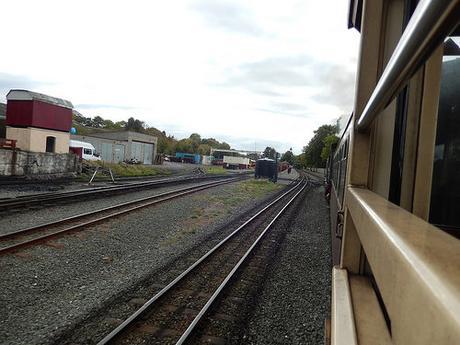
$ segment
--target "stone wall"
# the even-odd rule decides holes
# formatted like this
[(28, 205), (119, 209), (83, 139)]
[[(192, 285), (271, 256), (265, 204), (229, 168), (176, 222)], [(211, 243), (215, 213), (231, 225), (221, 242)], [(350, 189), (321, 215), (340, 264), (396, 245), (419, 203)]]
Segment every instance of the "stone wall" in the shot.
[(78, 157), (74, 154), (66, 153), (61, 154), (55, 153), (43, 153), (4, 149), (0, 149), (0, 176), (13, 176), (36, 175), (42, 175), (51, 174), (64, 175), (81, 171), (81, 164)]

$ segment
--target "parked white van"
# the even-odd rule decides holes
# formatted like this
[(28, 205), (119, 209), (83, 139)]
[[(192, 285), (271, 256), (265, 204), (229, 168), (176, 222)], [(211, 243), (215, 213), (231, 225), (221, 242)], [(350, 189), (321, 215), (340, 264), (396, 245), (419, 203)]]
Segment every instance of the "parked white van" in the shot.
[(100, 161), (101, 157), (97, 154), (95, 148), (91, 143), (75, 140), (70, 140), (69, 146), (69, 150), (72, 152), (76, 154), (81, 158), (87, 160)]

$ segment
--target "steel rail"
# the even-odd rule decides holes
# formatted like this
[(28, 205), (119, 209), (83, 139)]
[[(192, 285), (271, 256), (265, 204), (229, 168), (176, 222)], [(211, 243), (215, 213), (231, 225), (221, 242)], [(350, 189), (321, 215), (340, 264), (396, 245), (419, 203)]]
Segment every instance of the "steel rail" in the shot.
[[(104, 345), (109, 343), (122, 333), (127, 327), (135, 321), (149, 308), (158, 300), (180, 282), (214, 253), (249, 224), (286, 196), (291, 193), (301, 185), (306, 180), (302, 179), (293, 185), (294, 186), (271, 202), (246, 221), (230, 234), (217, 244), (199, 259), (196, 261), (161, 290), (156, 294), (141, 307), (96, 344), (99, 345)], [(306, 187), (307, 181), (302, 189)]]
[(459, 24), (460, 0), (421, 0), (417, 6), (388, 63), (361, 115), (356, 126), (359, 131), (365, 131), (379, 113), (395, 98), (398, 93), (407, 83), (414, 73), (443, 41), (446, 36)]
[[(102, 221), (122, 215), (150, 206), (199, 191), (221, 185), (231, 183), (242, 179), (240, 178), (235, 178), (222, 181), (213, 182), (162, 193), (157, 195), (135, 200), (121, 204), (94, 211), (89, 212), (74, 216), (65, 218), (61, 220), (44, 224), (29, 228), (23, 229), (13, 232), (0, 235), (0, 240), (4, 240), (21, 236), (51, 227), (56, 226), (85, 217), (92, 216), (105, 212), (135, 204), (144, 202), (143, 204), (132, 207), (94, 219), (90, 220), (47, 234), (25, 241), (5, 247), (0, 248), (0, 255), (17, 250), (26, 246), (52, 238), (67, 232), (75, 231), (82, 228), (93, 225)], [(148, 201), (154, 199), (156, 200), (150, 201)]]
[(180, 345), (184, 343), (190, 335), (207, 312), (211, 306), (217, 299), (223, 290), (227, 285), (241, 266), (266, 234), (271, 228), (278, 218), (284, 213), (287, 208), (297, 197), (300, 193), (304, 190), (308, 183), (305, 183), (301, 188), (284, 206), (276, 215), (253, 243), (243, 256), (233, 268), (227, 276), (213, 294), (202, 309), (200, 311), (189, 326), (176, 343), (176, 345)]
[(67, 199), (69, 198), (95, 194), (113, 192), (135, 189), (143, 187), (156, 186), (178, 182), (185, 182), (197, 180), (220, 178), (233, 178), (229, 176), (194, 176), (190, 177), (172, 178), (152, 181), (131, 183), (126, 185), (116, 186), (100, 187), (88, 189), (83, 189), (53, 193), (43, 193), (32, 195), (21, 196), (14, 198), (9, 198), (0, 200), (0, 208), (10, 208), (16, 206), (21, 206), (38, 202), (53, 201), (61, 199)]
[(51, 192), (32, 194), (14, 197), (0, 198), (0, 205), (7, 202), (12, 201), (18, 201), (27, 200), (33, 198), (45, 198), (51, 196), (56, 196), (70, 194), (77, 192), (86, 192), (91, 191), (95, 192), (105, 190), (114, 190), (125, 187), (133, 187), (146, 185), (160, 183), (169, 182), (189, 178), (193, 178), (193, 176), (189, 176), (185, 177), (180, 177), (164, 178), (160, 179), (156, 179), (152, 181), (145, 181), (137, 182), (125, 185), (106, 186), (89, 188), (74, 190), (65, 191), (59, 192)]
[[(158, 194), (129, 201), (114, 205), (110, 206), (100, 209), (79, 214), (61, 219), (57, 221), (50, 222), (27, 228), (21, 229), (16, 231), (3, 234), (0, 234), (0, 240), (1, 240), (39, 230), (45, 228), (53, 226), (59, 225), (79, 219), (84, 217), (96, 215), (105, 212), (119, 208), (154, 199), (176, 193), (177, 192), (184, 191), (221, 182), (225, 181), (216, 181), (214, 182), (210, 182), (188, 187), (165, 192)], [(232, 180), (224, 180), (227, 181), (234, 181)]]

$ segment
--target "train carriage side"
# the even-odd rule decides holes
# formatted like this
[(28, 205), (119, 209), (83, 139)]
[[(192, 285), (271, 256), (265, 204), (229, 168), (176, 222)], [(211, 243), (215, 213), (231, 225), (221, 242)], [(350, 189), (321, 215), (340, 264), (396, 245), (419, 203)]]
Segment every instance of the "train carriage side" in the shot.
[(330, 216), (332, 247), (332, 257), (333, 265), (338, 265), (340, 262), (340, 258), (343, 229), (343, 218), (344, 196), (345, 190), (348, 152), (350, 133), (350, 122), (353, 116), (350, 116), (345, 128), (341, 129), (339, 135), (340, 139), (337, 145), (331, 151), (327, 166), (326, 181), (327, 198), (329, 202), (330, 210)]
[(334, 259), (331, 319), (331, 344), (457, 344), (460, 338), (460, 179), (458, 172), (460, 163), (460, 0), (350, 0), (349, 26), (360, 31), (361, 38), (353, 115), (329, 165), (331, 188), (331, 229), (336, 252)]

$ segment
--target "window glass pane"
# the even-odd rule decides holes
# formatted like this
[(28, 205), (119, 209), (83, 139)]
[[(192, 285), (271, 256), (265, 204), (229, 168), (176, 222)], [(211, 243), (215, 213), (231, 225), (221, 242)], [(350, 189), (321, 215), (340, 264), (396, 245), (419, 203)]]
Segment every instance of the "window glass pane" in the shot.
[(85, 148), (84, 150), (84, 154), (92, 155), (90, 154), (92, 154), (92, 150), (90, 149)]
[(431, 198), (430, 221), (437, 225), (449, 228), (460, 228), (460, 214), (459, 210), (460, 202), (460, 85), (460, 37), (449, 37), (444, 44), (444, 53), (442, 67), (442, 72), (435, 147)]
[(340, 200), (343, 205), (343, 200), (345, 188), (346, 178), (347, 161), (348, 145), (348, 139), (346, 140), (343, 146), (343, 157), (341, 163), (341, 172), (340, 176), (341, 180), (340, 182), (341, 186), (341, 189)]

